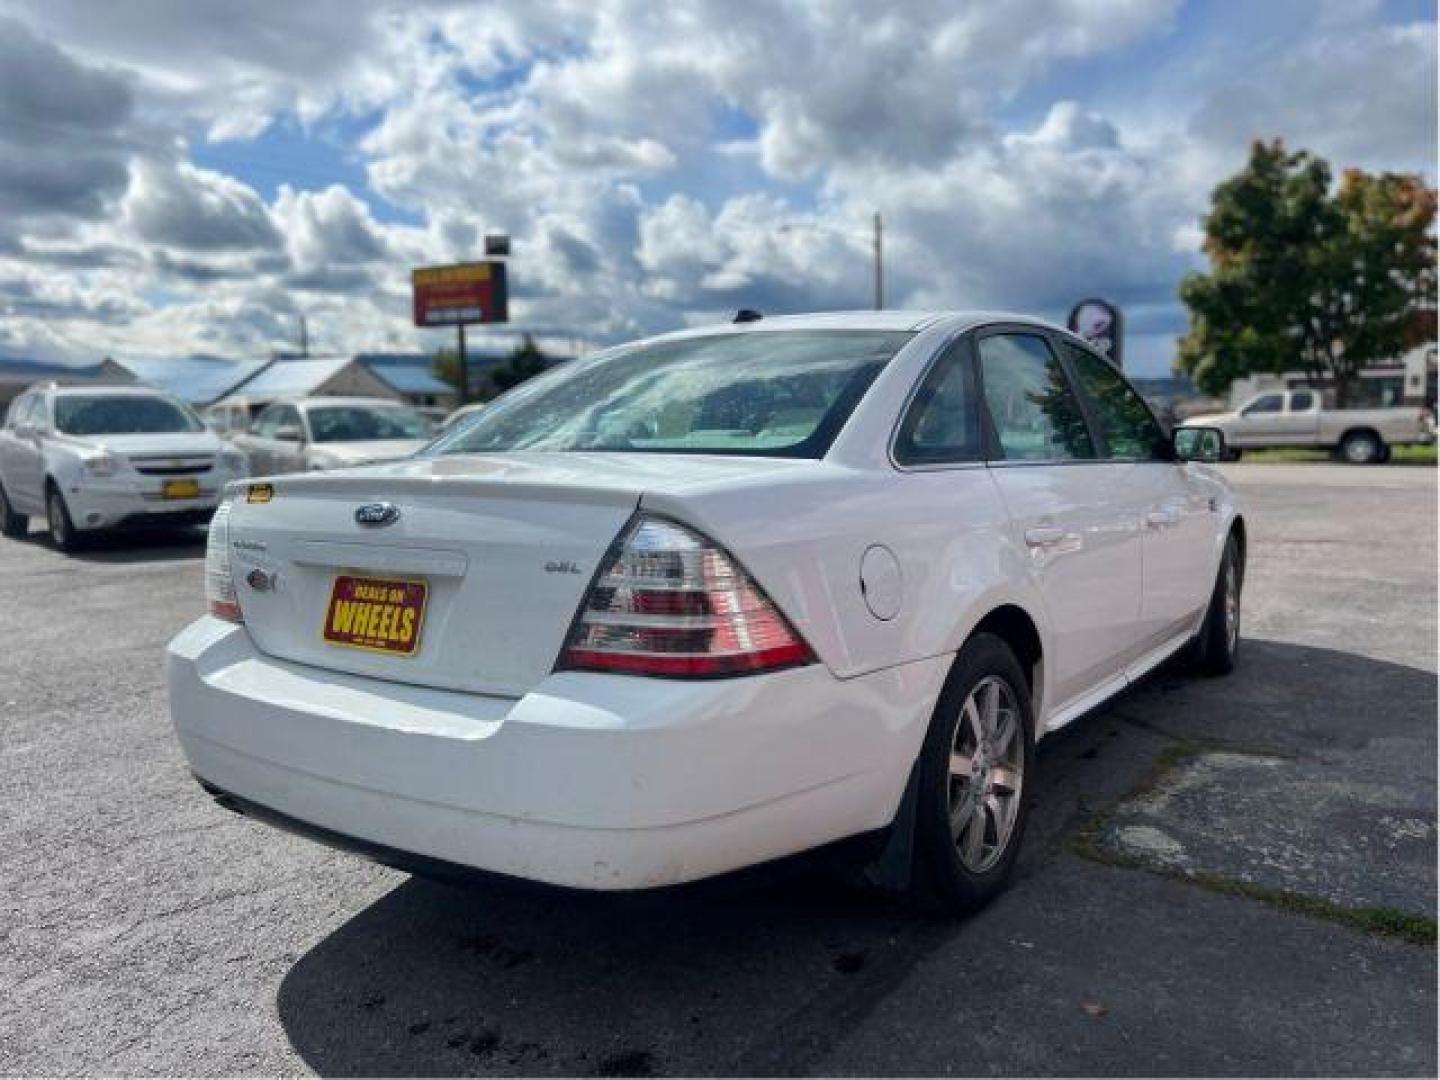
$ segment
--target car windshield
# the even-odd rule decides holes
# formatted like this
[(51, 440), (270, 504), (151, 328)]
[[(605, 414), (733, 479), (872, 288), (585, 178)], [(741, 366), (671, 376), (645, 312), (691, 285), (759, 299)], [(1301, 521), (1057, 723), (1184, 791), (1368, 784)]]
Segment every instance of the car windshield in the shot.
[(433, 452), (446, 454), (524, 450), (559, 451), (590, 450), (821, 457), (878, 373), (912, 335), (905, 331), (762, 331), (697, 337), (614, 351), (566, 365), (521, 386), (435, 444)]
[(431, 436), (431, 427), (421, 415), (405, 407), (352, 405), (315, 407), (308, 410), (309, 425), (315, 442), (340, 442), (401, 439), (425, 439)]
[(163, 397), (134, 395), (86, 396), (63, 395), (55, 399), (55, 424), (60, 433), (81, 436), (122, 434), (190, 432), (202, 430), (203, 425), (188, 409), (179, 403)]

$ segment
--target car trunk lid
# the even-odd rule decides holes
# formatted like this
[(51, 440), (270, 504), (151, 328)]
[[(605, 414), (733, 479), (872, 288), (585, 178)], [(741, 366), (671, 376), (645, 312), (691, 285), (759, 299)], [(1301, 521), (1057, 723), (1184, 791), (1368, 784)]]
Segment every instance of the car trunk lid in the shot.
[[(245, 622), (258, 648), (273, 656), (335, 670), (429, 686), (520, 696), (549, 674), (597, 565), (636, 508), (642, 490), (621, 471), (587, 470), (574, 460), (528, 463), (437, 458), (358, 470), (284, 478), (243, 488), (233, 504), (229, 523), (232, 570)], [(363, 615), (359, 638), (353, 634), (354, 611), (330, 607), (338, 589), (337, 601), (399, 607), (396, 614)], [(378, 520), (370, 525), (356, 520), (361, 507)], [(415, 621), (413, 642), (405, 636), (406, 621)]]

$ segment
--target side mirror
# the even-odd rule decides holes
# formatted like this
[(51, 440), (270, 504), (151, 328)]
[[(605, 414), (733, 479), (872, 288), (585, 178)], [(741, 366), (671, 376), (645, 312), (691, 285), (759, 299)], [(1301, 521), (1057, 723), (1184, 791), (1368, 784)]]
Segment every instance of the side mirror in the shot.
[(1214, 427), (1189, 426), (1174, 428), (1171, 439), (1176, 460), (1212, 463), (1222, 460), (1225, 450), (1225, 438), (1222, 430)]
[(275, 430), (274, 438), (281, 441), (300, 443), (304, 442), (304, 435), (302, 429), (296, 425), (282, 425)]

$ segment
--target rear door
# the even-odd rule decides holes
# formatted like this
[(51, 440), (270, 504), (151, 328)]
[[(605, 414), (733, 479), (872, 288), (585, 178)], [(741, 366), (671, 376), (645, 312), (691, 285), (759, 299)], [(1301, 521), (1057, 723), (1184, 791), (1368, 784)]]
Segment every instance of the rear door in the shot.
[(1065, 338), (1058, 344), (1075, 374), (1084, 400), (1099, 431), (1102, 456), (1116, 469), (1114, 499), (1141, 523), (1142, 582), (1141, 652), (1157, 647), (1189, 629), (1210, 594), (1216, 518), (1208, 490), (1202, 486), (1191, 464), (1171, 460), (1166, 436), (1142, 397), (1107, 360)]
[(1105, 462), (1068, 374), (1042, 331), (1024, 326), (980, 331), (974, 340), (982, 395), (991, 428), (990, 470), (1006, 504), (1017, 540), (1029, 553), (1029, 570), (1044, 600), (1051, 641), (1046, 661), (1048, 709), (1052, 712), (1116, 678), (1139, 646), (1142, 579), (1138, 516), (1123, 496), (1126, 467)]
[(1312, 445), (1318, 436), (1319, 394), (1309, 390), (1296, 390), (1286, 394), (1286, 410), (1273, 420), (1276, 444), (1295, 445)]

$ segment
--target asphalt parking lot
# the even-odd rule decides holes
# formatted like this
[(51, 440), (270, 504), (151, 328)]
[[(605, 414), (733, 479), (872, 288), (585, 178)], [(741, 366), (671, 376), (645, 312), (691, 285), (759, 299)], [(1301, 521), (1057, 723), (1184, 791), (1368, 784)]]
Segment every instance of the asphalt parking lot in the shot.
[(409, 878), (242, 820), (212, 805), (190, 779), (170, 732), (162, 676), (162, 645), (201, 608), (202, 537), (124, 538), (65, 559), (39, 533), (0, 545), (0, 1071), (26, 1073), (713, 1074), (1431, 1074), (1436, 1064), (1436, 472), (1429, 468), (1245, 465), (1227, 468), (1248, 505), (1251, 540), (1240, 669), (1215, 682), (1164, 672), (1043, 744), (1038, 802), (1014, 889), (975, 918), (948, 924), (813, 872), (755, 886), (621, 899), (445, 886)]

